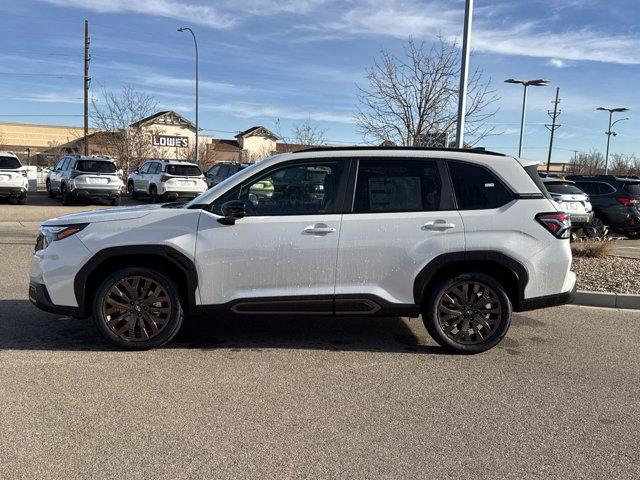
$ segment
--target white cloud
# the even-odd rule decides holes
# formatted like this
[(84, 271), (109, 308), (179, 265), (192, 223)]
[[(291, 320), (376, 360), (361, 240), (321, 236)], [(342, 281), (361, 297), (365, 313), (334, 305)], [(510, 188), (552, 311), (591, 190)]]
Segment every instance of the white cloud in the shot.
[[(640, 64), (640, 37), (631, 35), (606, 33), (589, 27), (564, 31), (550, 30), (546, 23), (534, 21), (522, 21), (508, 28), (495, 17), (506, 7), (499, 5), (493, 8), (476, 9), (472, 37), (472, 47), (475, 51), (508, 55), (548, 58), (559, 60), (592, 61), (626, 64)], [(327, 38), (340, 34), (344, 36), (369, 35), (382, 35), (405, 39), (409, 36), (430, 40), (440, 35), (452, 40), (460, 40), (463, 16), (460, 2), (453, 8), (440, 0), (421, 2), (398, 0), (366, 0), (353, 3), (352, 8), (335, 20), (313, 25), (309, 29)]]
[(128, 12), (170, 18), (178, 20), (183, 20), (215, 28), (228, 28), (234, 26), (237, 22), (237, 17), (227, 13), (219, 13), (217, 9), (208, 5), (200, 5), (185, 3), (173, 0), (101, 0), (97, 1), (77, 0), (40, 0), (61, 7), (70, 7), (90, 10), (101, 13), (124, 13)]
[(548, 61), (548, 65), (558, 68), (564, 68), (568, 66), (569, 65), (567, 61), (561, 59), (553, 58)]
[(41, 103), (61, 103), (78, 104), (83, 103), (82, 90), (66, 93), (35, 93), (13, 98), (16, 100)]
[(246, 102), (230, 102), (204, 108), (208, 110), (223, 112), (239, 118), (282, 118), (296, 120), (303, 120), (310, 119), (316, 121), (332, 122), (350, 124), (355, 123), (353, 116), (349, 113), (340, 113), (324, 112), (313, 109), (306, 111), (282, 106), (266, 104)]

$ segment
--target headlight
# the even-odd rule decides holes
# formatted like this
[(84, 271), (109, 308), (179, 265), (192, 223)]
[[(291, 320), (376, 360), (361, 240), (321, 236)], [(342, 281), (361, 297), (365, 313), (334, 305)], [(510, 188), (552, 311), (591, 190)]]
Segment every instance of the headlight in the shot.
[(85, 228), (89, 223), (84, 224), (78, 224), (58, 226), (41, 226), (39, 235), (37, 237), (35, 249), (37, 251), (45, 249), (52, 242), (61, 240), (77, 233)]

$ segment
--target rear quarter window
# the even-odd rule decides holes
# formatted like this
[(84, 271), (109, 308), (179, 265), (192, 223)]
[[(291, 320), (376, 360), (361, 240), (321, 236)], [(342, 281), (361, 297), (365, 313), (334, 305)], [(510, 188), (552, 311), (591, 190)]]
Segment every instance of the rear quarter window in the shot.
[(463, 162), (449, 161), (448, 165), (459, 210), (468, 210), (491, 209), (500, 207), (510, 202), (513, 198), (512, 193), (504, 186), (500, 180), (487, 169), (483, 167)]

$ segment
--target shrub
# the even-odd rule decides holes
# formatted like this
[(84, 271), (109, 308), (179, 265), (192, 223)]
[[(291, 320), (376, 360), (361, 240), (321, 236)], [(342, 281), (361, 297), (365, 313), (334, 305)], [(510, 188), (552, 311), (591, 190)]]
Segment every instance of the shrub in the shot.
[(605, 258), (610, 254), (614, 240), (609, 237), (602, 237), (604, 238), (581, 239), (571, 243), (571, 248), (573, 256), (578, 257)]

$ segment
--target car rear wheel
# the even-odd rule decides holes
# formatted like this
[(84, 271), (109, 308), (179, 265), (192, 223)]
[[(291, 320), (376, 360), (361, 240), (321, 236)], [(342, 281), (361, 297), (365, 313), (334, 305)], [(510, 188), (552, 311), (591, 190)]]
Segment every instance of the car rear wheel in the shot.
[(603, 221), (599, 218), (594, 216), (591, 222), (584, 227), (583, 230), (586, 237), (591, 238), (601, 237), (604, 236), (605, 230), (605, 225)]
[(72, 200), (70, 195), (69, 194), (65, 185), (61, 185), (61, 193), (62, 201), (63, 205), (68, 206), (72, 204)]
[(512, 311), (512, 306), (504, 287), (490, 276), (480, 273), (467, 273), (453, 276), (441, 281), (427, 296), (423, 311), (423, 321), (428, 332), (437, 343), (449, 350), (460, 353), (471, 354), (483, 352), (493, 347), (501, 341), (510, 326)]
[(134, 184), (133, 182), (129, 182), (127, 186), (127, 191), (131, 199), (135, 200), (136, 198), (137, 200), (137, 193), (135, 190)]
[(181, 327), (184, 315), (177, 287), (171, 279), (161, 272), (146, 268), (125, 268), (108, 276), (98, 288), (93, 307), (93, 318), (98, 331), (110, 342), (119, 347), (132, 350), (144, 350), (160, 346), (173, 339)]
[(149, 194), (151, 203), (157, 203), (158, 201), (158, 197), (157, 188), (155, 185), (151, 185), (149, 190)]
[(52, 190), (50, 181), (48, 179), (46, 182), (46, 187), (47, 193), (49, 198), (54, 198), (56, 197), (56, 193)]
[(117, 197), (111, 198), (109, 201), (110, 205), (112, 206), (116, 206), (120, 205), (120, 198), (118, 195)]

